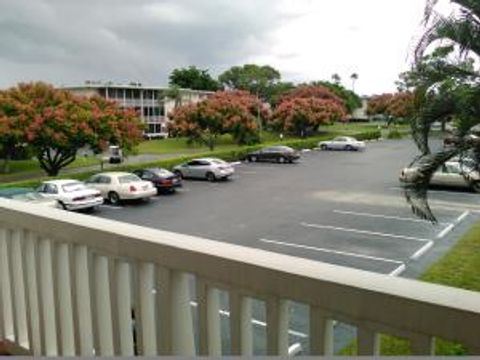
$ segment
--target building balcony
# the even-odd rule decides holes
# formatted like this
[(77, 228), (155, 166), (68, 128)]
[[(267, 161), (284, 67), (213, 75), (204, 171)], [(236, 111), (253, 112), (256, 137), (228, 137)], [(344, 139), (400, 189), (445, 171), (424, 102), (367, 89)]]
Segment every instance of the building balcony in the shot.
[[(431, 354), (436, 337), (464, 344), (471, 354), (480, 354), (480, 295), (474, 292), (372, 273), (215, 241), (142, 227), (85, 215), (0, 199), (0, 336), (9, 341), (11, 352), (46, 356), (95, 355), (222, 355), (222, 338), (228, 333), (229, 348), (223, 351), (235, 355), (251, 355), (253, 350), (252, 301), (259, 300), (264, 304), (266, 316), (266, 355), (287, 355), (289, 350), (289, 324), (293, 315), (290, 310), (293, 303), (306, 304), (310, 348), (305, 351), (312, 355), (332, 355), (333, 351), (335, 322), (342, 322), (356, 327), (358, 355), (378, 355), (380, 334), (389, 334), (410, 340), (412, 354), (421, 355)], [(228, 306), (228, 327), (221, 326), (221, 310), (226, 299)]]

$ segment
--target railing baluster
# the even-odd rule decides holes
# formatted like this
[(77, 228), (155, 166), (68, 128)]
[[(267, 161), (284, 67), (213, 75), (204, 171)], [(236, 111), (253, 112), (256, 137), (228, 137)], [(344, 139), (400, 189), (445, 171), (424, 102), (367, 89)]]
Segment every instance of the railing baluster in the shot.
[(11, 250), (12, 254), (11, 259), (11, 266), (13, 278), (13, 291), (15, 307), (15, 321), (17, 333), (16, 343), (27, 349), (29, 348), (29, 343), (27, 323), (27, 315), (24, 276), (23, 261), (22, 249), (23, 245), (24, 235), (23, 230), (17, 229), (12, 232), (11, 245)]
[(362, 326), (361, 324), (358, 328), (358, 333), (357, 337), (358, 347), (357, 355), (362, 356), (380, 356), (380, 335), (374, 331), (367, 326)]
[(289, 341), (288, 337), (289, 317), (288, 313), (289, 309), (289, 302), (286, 300), (281, 300), (277, 298), (271, 298), (266, 302), (267, 324), (267, 355), (287, 356), (288, 354)]
[(108, 263), (109, 259), (104, 256), (97, 255), (94, 260), (95, 266), (95, 303), (96, 309), (97, 329), (96, 336), (98, 337), (99, 351), (99, 355), (104, 356), (114, 356), (113, 338), (112, 317), (110, 290), (110, 284)]
[(156, 274), (156, 283), (157, 309), (157, 332), (159, 352), (160, 355), (172, 355), (172, 301), (173, 299), (171, 289), (171, 270), (161, 267), (157, 267)]
[(154, 265), (149, 263), (139, 263), (139, 287), (138, 291), (140, 292), (140, 323), (142, 328), (140, 333), (142, 337), (142, 356), (157, 356), (157, 340), (155, 320), (155, 305), (154, 282)]
[(189, 285), (189, 279), (187, 274), (179, 271), (172, 271), (171, 277), (172, 307), (172, 355), (181, 356), (195, 356), (195, 349), (193, 329), (192, 314), (190, 302)]
[(43, 328), (45, 343), (45, 355), (50, 356), (54, 356), (58, 355), (57, 329), (54, 296), (52, 261), (52, 257), (51, 240), (47, 239), (41, 239), (39, 246), (39, 259), (40, 281), (40, 291), (42, 302)]
[(420, 355), (427, 355), (431, 356), (435, 355), (435, 338), (430, 336), (425, 335), (415, 334), (410, 337), (411, 355), (419, 356)]
[(2, 310), (4, 327), (3, 328), (4, 335), (8, 340), (15, 341), (15, 335), (13, 315), (13, 310), (11, 286), (11, 280), (10, 276), (11, 274), (9, 262), (9, 256), (10, 258), (9, 249), (7, 242), (9, 241), (8, 230), (4, 228), (0, 228), (0, 275), (2, 295), (2, 304), (3, 306)]
[(310, 355), (314, 355), (333, 356), (334, 352), (334, 324), (333, 320), (328, 318), (324, 312), (319, 308), (314, 306), (310, 306)]
[(88, 251), (86, 246), (77, 246), (74, 248), (75, 262), (75, 287), (77, 310), (79, 341), (80, 356), (92, 356), (94, 352), (93, 339), (92, 310), (91, 305), (90, 276), (88, 261)]
[(221, 340), (220, 317), (219, 313), (220, 309), (219, 298), (219, 290), (209, 285), (204, 279), (197, 279), (196, 287), (197, 291), (197, 296), (199, 320), (199, 353), (203, 356), (222, 356)]
[(40, 323), (40, 309), (37, 276), (37, 243), (38, 239), (34, 233), (28, 232), (25, 245), (25, 253), (27, 294), (30, 323), (31, 344), (33, 355), (38, 356), (42, 355), (42, 341)]
[(132, 308), (131, 293), (131, 286), (130, 265), (125, 262), (118, 261), (116, 264), (116, 279), (118, 322), (119, 329), (118, 329), (120, 345), (120, 356), (134, 356), (133, 329)]
[(230, 317), (231, 339), (231, 355), (253, 356), (253, 345), (252, 322), (251, 324), (252, 316), (252, 308), (251, 299), (243, 296), (233, 289), (229, 294), (230, 304)]
[(75, 356), (75, 350), (74, 328), (73, 319), (72, 294), (71, 273), (69, 249), (69, 244), (57, 244), (57, 265), (56, 269), (57, 273), (57, 296), (59, 304), (60, 335), (62, 354), (64, 356)]

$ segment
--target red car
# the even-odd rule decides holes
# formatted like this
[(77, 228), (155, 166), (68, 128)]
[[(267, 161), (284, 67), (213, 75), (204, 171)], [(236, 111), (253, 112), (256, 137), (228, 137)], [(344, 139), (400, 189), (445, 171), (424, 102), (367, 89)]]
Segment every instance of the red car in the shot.
[(143, 180), (152, 182), (157, 189), (157, 193), (170, 193), (175, 192), (176, 188), (181, 187), (182, 185), (182, 179), (178, 176), (168, 170), (161, 168), (150, 168), (146, 169), (142, 169), (136, 170), (133, 173), (140, 177)]

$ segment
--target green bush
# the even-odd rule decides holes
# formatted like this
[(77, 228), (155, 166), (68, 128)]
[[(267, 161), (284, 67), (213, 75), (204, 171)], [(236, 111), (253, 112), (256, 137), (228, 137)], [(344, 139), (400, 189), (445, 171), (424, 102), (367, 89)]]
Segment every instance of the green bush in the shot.
[(401, 139), (403, 136), (401, 132), (396, 129), (393, 129), (392, 131), (391, 129), (387, 135), (387, 139)]

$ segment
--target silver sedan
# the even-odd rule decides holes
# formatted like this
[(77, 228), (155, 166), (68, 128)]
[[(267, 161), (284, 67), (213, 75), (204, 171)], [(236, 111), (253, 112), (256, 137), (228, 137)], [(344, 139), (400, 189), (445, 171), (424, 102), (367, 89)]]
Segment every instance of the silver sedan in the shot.
[[(470, 188), (476, 192), (480, 192), (480, 176), (479, 172), (475, 170), (467, 164), (462, 164), (457, 161), (452, 161), (446, 163), (437, 170), (433, 175), (430, 182), (430, 185), (463, 188)], [(414, 181), (418, 175), (418, 168), (414, 167), (404, 168), (401, 173), (399, 179), (401, 182), (410, 183)]]
[(359, 141), (352, 137), (343, 136), (339, 136), (329, 141), (323, 141), (319, 142), (318, 147), (323, 150), (336, 150), (357, 151), (361, 151), (365, 149), (365, 142)]
[(220, 159), (214, 158), (202, 158), (198, 159), (194, 159), (188, 162), (178, 165), (173, 168), (174, 173), (183, 178), (195, 178), (206, 179), (209, 181), (213, 181), (221, 179), (226, 179), (234, 173), (234, 169), (232, 165)]

